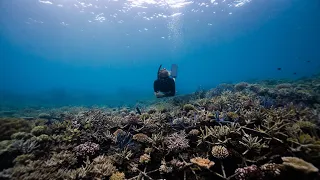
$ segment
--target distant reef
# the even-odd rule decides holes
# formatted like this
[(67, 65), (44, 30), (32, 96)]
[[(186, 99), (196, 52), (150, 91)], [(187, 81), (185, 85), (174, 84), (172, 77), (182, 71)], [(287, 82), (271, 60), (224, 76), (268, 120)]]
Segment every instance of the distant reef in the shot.
[(243, 82), (236, 84), (221, 84), (212, 89), (199, 91), (186, 95), (141, 102), (129, 107), (69, 107), (51, 108), (28, 107), (16, 109), (3, 109), (0, 113), (0, 169), (0, 179), (26, 180), (31, 179), (99, 179), (121, 180), (148, 179), (202, 180), (207, 179), (236, 180), (312, 179), (320, 179), (319, 171), (320, 163), (320, 75), (293, 81), (273, 80), (257, 81), (253, 83)]

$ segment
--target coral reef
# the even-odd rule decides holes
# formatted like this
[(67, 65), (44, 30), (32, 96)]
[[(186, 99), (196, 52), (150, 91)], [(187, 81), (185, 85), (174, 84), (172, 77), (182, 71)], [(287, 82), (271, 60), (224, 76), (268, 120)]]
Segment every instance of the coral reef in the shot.
[(13, 133), (24, 132), (30, 132), (31, 128), (31, 126), (29, 122), (23, 119), (15, 118), (0, 118), (0, 130), (1, 134), (0, 138), (1, 142), (2, 140), (6, 140), (10, 139), (11, 135), (15, 134)]
[(135, 113), (137, 107), (95, 108), (71, 107), (64, 107), (53, 109), (39, 109), (29, 108), (1, 114), (0, 125), (2, 134), (0, 144), (0, 179), (111, 179), (116, 180), (133, 179), (217, 179), (228, 180), (237, 179), (241, 180), (254, 179), (319, 179), (320, 155), (320, 89), (320, 75), (311, 78), (293, 81), (283, 81), (269, 80), (252, 83), (243, 82), (236, 84), (222, 84), (208, 91), (201, 90), (192, 94), (139, 103), (139, 113)]

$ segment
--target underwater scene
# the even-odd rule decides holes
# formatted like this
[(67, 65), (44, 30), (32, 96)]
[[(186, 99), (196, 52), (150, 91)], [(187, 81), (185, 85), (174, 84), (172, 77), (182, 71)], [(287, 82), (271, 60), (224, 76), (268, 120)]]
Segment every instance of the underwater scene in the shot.
[(320, 0), (0, 0), (0, 180), (197, 180), (295, 180), (316, 180), (320, 178)]

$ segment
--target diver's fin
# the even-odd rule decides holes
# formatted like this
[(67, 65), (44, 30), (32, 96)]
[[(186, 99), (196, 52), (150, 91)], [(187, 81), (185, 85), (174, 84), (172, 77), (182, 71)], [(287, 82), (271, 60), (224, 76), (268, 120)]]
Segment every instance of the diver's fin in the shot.
[(172, 64), (171, 69), (171, 76), (174, 78), (178, 77), (177, 76), (178, 66), (176, 64)]

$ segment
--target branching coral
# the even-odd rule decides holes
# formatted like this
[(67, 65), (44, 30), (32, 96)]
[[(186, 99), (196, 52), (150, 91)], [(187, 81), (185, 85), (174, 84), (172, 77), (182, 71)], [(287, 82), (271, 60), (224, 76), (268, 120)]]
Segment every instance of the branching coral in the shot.
[(244, 134), (243, 138), (242, 136), (242, 141), (240, 141), (238, 142), (247, 148), (247, 149), (243, 154), (244, 156), (247, 152), (248, 154), (248, 151), (253, 150), (257, 152), (261, 152), (259, 151), (263, 148), (267, 148), (268, 147), (263, 141), (262, 143), (263, 139), (259, 139), (259, 137), (252, 137), (252, 135)]
[(132, 158), (133, 153), (126, 147), (124, 149), (120, 149), (120, 152), (117, 152), (111, 156), (110, 157), (111, 160), (113, 160), (113, 162), (117, 164), (122, 165), (125, 160), (130, 160), (131, 156)]
[(240, 133), (240, 129), (241, 129), (238, 123), (231, 123), (231, 125), (229, 126), (224, 125), (211, 127), (205, 126), (204, 129), (200, 128), (201, 134), (199, 135), (198, 144), (199, 145), (204, 142), (209, 138), (211, 141), (211, 143), (214, 143), (223, 141), (228, 140), (228, 136), (233, 133), (238, 134)]
[(31, 130), (31, 133), (36, 136), (38, 136), (42, 134), (47, 134), (48, 132), (47, 127), (45, 126), (37, 126), (35, 127)]
[(10, 148), (14, 150), (17, 150), (23, 153), (23, 154), (27, 154), (31, 153), (39, 147), (39, 144), (34, 140), (30, 139), (25, 141), (21, 140), (18, 140), (13, 142), (15, 143), (11, 144)]
[(167, 145), (169, 151), (176, 151), (183, 150), (189, 147), (189, 142), (187, 138), (186, 138), (187, 136), (185, 132), (186, 131), (180, 131), (182, 132), (178, 133), (177, 132), (170, 135), (165, 138), (165, 142)]
[(74, 152), (75, 151), (77, 156), (80, 156), (93, 155), (98, 151), (100, 150), (100, 145), (92, 142), (86, 142), (84, 143), (79, 145), (74, 148)]
[(14, 159), (14, 160), (13, 162), (17, 164), (24, 164), (29, 160), (31, 160), (35, 158), (36, 157), (32, 154), (23, 154), (18, 156)]
[(15, 133), (11, 135), (11, 139), (20, 140), (25, 140), (30, 138), (33, 136), (29, 133), (23, 132), (19, 132)]
[(75, 155), (71, 152), (67, 151), (62, 151), (59, 153), (54, 153), (51, 157), (50, 159), (45, 162), (45, 166), (49, 168), (55, 167), (64, 168), (68, 168), (76, 164), (77, 163), (77, 159)]
[(80, 178), (101, 179), (104, 177), (107, 177), (111, 175), (117, 171), (117, 168), (114, 166), (109, 158), (104, 156), (97, 156), (91, 163), (88, 158), (86, 162), (85, 161), (85, 166), (83, 166), (77, 170), (78, 175)]
[(31, 128), (30, 124), (27, 120), (15, 118), (0, 118), (0, 130), (1, 134), (0, 141), (2, 140), (6, 140), (10, 139), (10, 136), (15, 133), (20, 132), (30, 132)]

